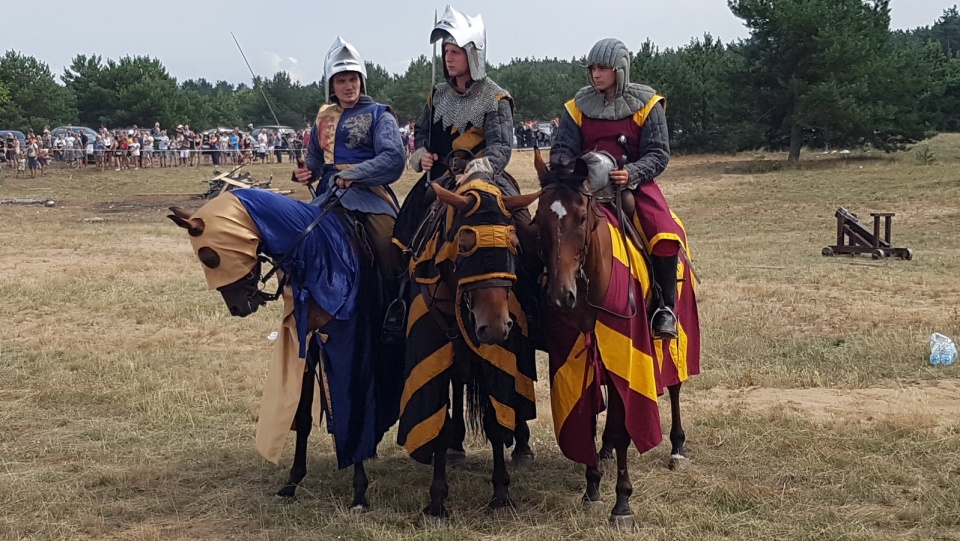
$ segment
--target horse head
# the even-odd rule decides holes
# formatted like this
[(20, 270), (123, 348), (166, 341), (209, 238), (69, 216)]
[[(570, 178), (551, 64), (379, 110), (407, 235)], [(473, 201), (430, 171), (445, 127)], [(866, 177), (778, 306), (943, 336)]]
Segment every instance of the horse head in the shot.
[(269, 300), (269, 296), (259, 289), (261, 265), (257, 255), (260, 242), (258, 230), (244, 207), (235, 196), (228, 192), (211, 200), (191, 215), (179, 207), (171, 207), (169, 218), (180, 227), (187, 230), (194, 252), (200, 261), (209, 287), (220, 292), (232, 316), (244, 317), (253, 313)]
[(481, 166), (475, 169), (468, 167), (462, 181), (455, 191), (450, 191), (435, 183), (431, 185), (440, 201), (448, 206), (453, 246), (456, 250), (454, 275), (457, 283), (458, 306), (465, 307), (479, 341), (488, 344), (502, 343), (508, 336), (514, 324), (509, 311), (509, 295), (516, 281), (517, 257), (519, 242), (512, 216), (513, 212), (530, 204), (538, 198), (538, 193), (505, 197), (499, 188), (490, 180), (492, 171), (483, 170)]
[(596, 171), (605, 166), (600, 156), (588, 156), (578, 159), (568, 167), (547, 167), (538, 148), (534, 149), (534, 163), (541, 185), (541, 193), (534, 221), (539, 235), (538, 243), (541, 259), (547, 267), (546, 297), (551, 307), (563, 311), (574, 309), (578, 303), (578, 285), (578, 281), (586, 287), (584, 268), (592, 236), (599, 222), (591, 201), (596, 187), (603, 182), (596, 180)]

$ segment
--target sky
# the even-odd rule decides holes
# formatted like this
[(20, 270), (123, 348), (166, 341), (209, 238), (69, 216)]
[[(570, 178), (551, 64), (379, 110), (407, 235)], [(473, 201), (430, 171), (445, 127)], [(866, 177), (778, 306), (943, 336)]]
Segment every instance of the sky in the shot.
[[(38, 14), (34, 2), (8, 2), (1, 11), (0, 51), (15, 50), (47, 63), (58, 76), (77, 54), (98, 55), (106, 59), (132, 55), (146, 55), (160, 59), (170, 74), (180, 81), (202, 77), (209, 81), (250, 82), (251, 76), (229, 33), (234, 32), (256, 75), (268, 77), (283, 69), (295, 80), (308, 83), (322, 78), (324, 55), (338, 35), (354, 45), (367, 61), (382, 65), (394, 73), (404, 73), (411, 59), (432, 53), (429, 38), (435, 11), (442, 13), (446, 3), (417, 0), (244, 0), (214, 1), (208, 0), (120, 3), (91, 0), (87, 2), (48, 0)], [(732, 15), (725, 0), (607, 0), (602, 11), (587, 8), (602, 4), (581, 0), (459, 0), (452, 6), (469, 15), (481, 14), (487, 30), (487, 61), (495, 66), (518, 57), (555, 57), (567, 59), (584, 55), (599, 38), (618, 37), (633, 51), (648, 38), (660, 48), (677, 47), (709, 33), (725, 42), (748, 37), (748, 30)], [(891, 0), (892, 28), (906, 29), (930, 25), (957, 0)]]

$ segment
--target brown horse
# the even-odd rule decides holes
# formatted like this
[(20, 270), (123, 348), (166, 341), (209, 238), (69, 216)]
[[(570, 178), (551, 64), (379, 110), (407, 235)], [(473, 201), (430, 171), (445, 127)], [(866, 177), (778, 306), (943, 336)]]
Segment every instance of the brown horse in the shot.
[[(593, 440), (594, 426), (582, 430), (577, 424), (595, 424), (595, 416), (603, 407), (598, 384), (607, 384), (607, 417), (602, 436), (603, 450), (614, 449), (617, 463), (616, 503), (611, 514), (611, 523), (624, 528), (634, 525), (629, 501), (632, 491), (626, 452), (631, 440), (642, 452), (658, 444), (661, 438), (656, 398), (661, 392), (660, 370), (665, 357), (678, 356), (677, 348), (651, 339), (646, 305), (653, 297), (644, 256), (618, 229), (620, 221), (628, 218), (618, 215), (596, 202), (585, 163), (580, 159), (571, 170), (549, 171), (537, 148), (533, 161), (543, 188), (534, 222), (538, 230), (540, 253), (546, 267), (545, 308), (554, 313), (545, 316), (548, 348), (551, 359), (551, 389), (558, 440), (565, 455), (587, 465), (585, 503), (600, 502), (599, 485), (602, 473)], [(671, 465), (683, 458), (684, 435), (680, 417), (679, 400), (680, 382), (671, 383)], [(569, 334), (580, 335), (580, 342), (569, 339)], [(647, 388), (647, 393), (634, 393), (637, 388)], [(626, 355), (630, 362), (617, 360)], [(696, 351), (699, 356), (697, 333)]]
[[(514, 453), (530, 451), (519, 446), (527, 421), (535, 415), (533, 392), (534, 364), (533, 349), (526, 335), (526, 323), (513, 290), (516, 282), (518, 241), (512, 213), (531, 204), (539, 194), (504, 196), (486, 172), (468, 173), (454, 192), (435, 184), (430, 185), (447, 211), (437, 215), (437, 224), (425, 226), (435, 232), (410, 265), (413, 292), (407, 331), (407, 354), (405, 386), (402, 398), (398, 439), (415, 460), (434, 466), (429, 505), (422, 511), (426, 517), (447, 517), (446, 503), (449, 490), (445, 472), (450, 448), (463, 440), (463, 383), (467, 386), (468, 415), (472, 426), (481, 426), (492, 447), (494, 463), (492, 508), (513, 506), (509, 494), (510, 477), (505, 464), (504, 450), (517, 435), (518, 443)], [(451, 383), (454, 389), (451, 420), (448, 412)], [(529, 434), (521, 441), (526, 447)]]
[[(277, 388), (265, 390), (257, 434), (257, 448), (268, 460), (277, 461), (284, 434), (293, 426), (296, 431), (295, 455), (287, 483), (276, 494), (281, 499), (294, 499), (297, 487), (306, 474), (307, 441), (313, 425), (312, 408), (316, 389), (329, 432), (333, 433), (339, 468), (354, 466), (352, 511), (364, 511), (370, 506), (366, 496), (368, 481), (362, 462), (376, 455), (376, 447), (384, 432), (397, 420), (402, 352), (392, 354), (376, 342), (383, 315), (376, 290), (375, 265), (367, 261), (350, 218), (337, 207), (322, 209), (266, 190), (248, 189), (224, 193), (191, 214), (174, 207), (169, 218), (188, 232), (195, 252), (200, 260), (209, 286), (220, 292), (232, 316), (246, 317), (280, 294), (264, 293), (261, 262), (273, 263), (281, 279), (285, 308), (278, 348), (268, 381), (276, 374)], [(281, 394), (300, 392), (295, 412), (285, 406), (291, 402)], [(261, 446), (261, 432), (269, 433), (275, 456)], [(276, 404), (266, 404), (268, 390), (279, 396)], [(263, 426), (269, 414), (274, 426)]]

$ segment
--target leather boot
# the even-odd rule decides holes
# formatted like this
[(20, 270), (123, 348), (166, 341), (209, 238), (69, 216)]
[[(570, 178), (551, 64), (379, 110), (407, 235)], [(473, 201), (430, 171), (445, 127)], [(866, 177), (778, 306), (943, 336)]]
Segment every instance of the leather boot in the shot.
[(654, 312), (651, 319), (651, 328), (654, 338), (659, 339), (678, 338), (677, 323), (677, 318), (674, 311), (676, 299), (677, 285), (676, 275), (678, 263), (678, 255), (664, 257), (660, 256), (651, 256), (651, 264), (654, 276), (654, 280), (658, 287), (660, 296), (659, 306)]

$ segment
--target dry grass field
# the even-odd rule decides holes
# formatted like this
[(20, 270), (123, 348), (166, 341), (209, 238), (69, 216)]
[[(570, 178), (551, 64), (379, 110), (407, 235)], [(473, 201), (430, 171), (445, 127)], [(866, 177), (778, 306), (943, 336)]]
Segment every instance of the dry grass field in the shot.
[[(321, 429), (312, 436), (307, 476), (296, 504), (276, 505), (271, 496), (286, 478), (293, 446), (279, 468), (266, 462), (252, 449), (258, 402), (279, 305), (242, 320), (229, 317), (218, 294), (208, 291), (185, 234), (165, 218), (167, 206), (199, 207), (187, 194), (204, 191), (212, 168), (124, 171), (53, 171), (41, 180), (0, 178), (0, 198), (55, 198), (57, 206), (0, 204), (0, 539), (550, 539), (627, 539), (960, 540), (960, 368), (929, 366), (927, 340), (933, 330), (960, 338), (960, 135), (942, 135), (916, 148), (930, 148), (936, 163), (923, 164), (914, 150), (898, 154), (804, 155), (801, 169), (784, 168), (780, 153), (676, 157), (660, 184), (687, 226), (701, 283), (704, 373), (684, 388), (684, 411), (691, 465), (678, 472), (665, 469), (667, 445), (632, 459), (633, 507), (641, 526), (633, 535), (614, 532), (606, 527), (613, 489), (609, 474), (602, 485), (609, 505), (601, 513), (581, 508), (583, 470), (561, 457), (554, 442), (544, 371), (538, 386), (542, 408), (532, 428), (537, 462), (532, 468), (512, 471), (516, 511), (491, 515), (484, 508), (490, 493), (490, 452), (478, 437), (472, 438), (467, 463), (451, 468), (451, 518), (441, 526), (422, 527), (415, 518), (426, 500), (431, 469), (412, 463), (388, 434), (370, 468), (372, 512), (359, 517), (348, 513), (350, 473), (337, 471), (330, 441)], [(820, 250), (835, 239), (835, 210), (842, 205), (868, 220), (870, 211), (895, 211), (893, 242), (914, 249), (914, 261), (821, 257)], [(510, 169), (528, 189), (535, 185), (530, 153), (517, 151)], [(288, 166), (250, 166), (257, 178), (274, 175), (274, 187), (290, 187)], [(399, 193), (415, 180), (408, 172)]]

